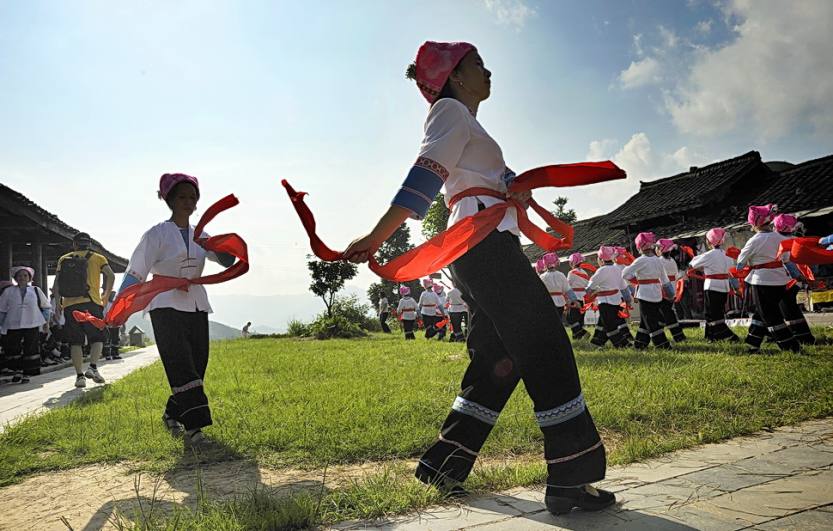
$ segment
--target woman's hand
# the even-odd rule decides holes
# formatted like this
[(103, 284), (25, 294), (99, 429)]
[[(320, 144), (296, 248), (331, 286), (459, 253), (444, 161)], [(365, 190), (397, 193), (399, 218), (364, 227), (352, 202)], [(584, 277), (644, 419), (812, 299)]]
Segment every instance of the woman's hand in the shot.
[(367, 235), (356, 239), (347, 247), (343, 254), (344, 259), (354, 263), (363, 263), (368, 261), (370, 257), (374, 255), (382, 243), (378, 242), (373, 233)]
[(527, 205), (527, 203), (532, 196), (532, 192), (529, 190), (525, 191), (519, 192), (508, 192), (507, 195), (509, 198), (517, 201), (523, 205)]

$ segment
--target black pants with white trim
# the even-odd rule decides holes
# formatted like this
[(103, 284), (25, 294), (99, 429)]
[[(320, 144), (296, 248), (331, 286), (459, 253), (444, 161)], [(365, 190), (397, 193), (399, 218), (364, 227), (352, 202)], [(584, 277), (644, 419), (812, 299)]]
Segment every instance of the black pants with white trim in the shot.
[(803, 313), (797, 303), (796, 298), (800, 289), (796, 284), (792, 288), (788, 289), (779, 306), (787, 324), (789, 329), (797, 341), (801, 344), (806, 344), (810, 345), (815, 344), (815, 339)]
[[(422, 456), (417, 472), (418, 476), (446, 483), (463, 482), (469, 474), (480, 450), (508, 399), (521, 380), (532, 399), (537, 420), (544, 436), (544, 452), (548, 467), (548, 486), (579, 486), (604, 478), (606, 463), (604, 447), (584, 401), (572, 348), (546, 287), (530, 267), (517, 238), (510, 233), (494, 231), (450, 266), (454, 283), (460, 290), (470, 310), (470, 325), (467, 342), (471, 360), (461, 383), (461, 390), (441, 428), (439, 439)], [(512, 279), (511, 289), (507, 288), (506, 279)]]
[[(756, 312), (760, 317), (766, 329), (782, 350), (799, 351), (800, 345), (785, 322), (785, 318), (781, 308), (781, 302), (787, 295), (786, 285), (777, 286), (749, 285), (749, 291), (754, 292), (754, 299)], [(759, 349), (764, 335), (752, 335), (752, 326), (750, 326), (750, 332), (745, 342), (754, 348)]]
[(406, 340), (415, 340), (415, 336), (414, 331), (416, 324), (416, 319), (402, 319), (402, 324), (405, 337)]
[(203, 387), (203, 382), (208, 362), (209, 348), (208, 316), (206, 312), (185, 312), (169, 308), (159, 308), (149, 311), (156, 343), (172, 393), (167, 401), (166, 412), (168, 416), (180, 422), (189, 430), (201, 428), (212, 424), (208, 400)]
[(686, 337), (679, 323), (671, 300), (663, 299), (660, 303), (660, 312), (663, 325), (669, 330), (675, 342), (681, 342), (686, 340)]
[(625, 319), (619, 316), (620, 306), (606, 303), (598, 303), (598, 318), (591, 344), (602, 347), (609, 341), (616, 347), (623, 347), (628, 345), (628, 336), (626, 335), (627, 325)]
[(718, 341), (725, 340), (738, 341), (739, 339), (726, 324), (725, 319), (725, 307), (728, 293), (712, 290), (706, 290), (704, 294), (705, 316), (705, 339), (708, 341)]
[(465, 312), (449, 312), (449, 317), (453, 331), (451, 338), (451, 341), (462, 341), (466, 338), (462, 328), (462, 323)]
[(662, 320), (660, 306), (662, 302), (651, 302), (639, 299), (640, 317), (640, 324), (634, 342), (634, 347), (638, 349), (646, 349), (651, 341), (657, 348), (670, 348), (670, 344), (661, 324)]
[(435, 326), (436, 323), (439, 322), (440, 318), (434, 315), (428, 315), (422, 314), (422, 318), (424, 329), (424, 335), (426, 339), (430, 339), (437, 335), (438, 330)]
[(584, 322), (585, 314), (580, 311), (580, 309), (574, 307), (569, 309), (566, 320), (568, 325), (571, 330), (573, 340), (579, 339), (587, 335), (588, 333), (584, 328)]
[(31, 328), (11, 329), (7, 330), (3, 346), (8, 368), (16, 372), (31, 376), (40, 374), (41, 363), (40, 350), (40, 339), (38, 327)]

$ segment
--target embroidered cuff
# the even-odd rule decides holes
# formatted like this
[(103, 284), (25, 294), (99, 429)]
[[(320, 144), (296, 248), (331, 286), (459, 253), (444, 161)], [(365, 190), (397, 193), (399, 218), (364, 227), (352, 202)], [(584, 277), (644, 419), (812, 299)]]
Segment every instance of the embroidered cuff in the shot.
[(435, 172), (420, 166), (415, 165), (410, 171), (399, 191), (393, 199), (392, 204), (405, 208), (413, 212), (415, 218), (420, 219), (424, 218), (434, 198), (441, 189), (443, 181)]

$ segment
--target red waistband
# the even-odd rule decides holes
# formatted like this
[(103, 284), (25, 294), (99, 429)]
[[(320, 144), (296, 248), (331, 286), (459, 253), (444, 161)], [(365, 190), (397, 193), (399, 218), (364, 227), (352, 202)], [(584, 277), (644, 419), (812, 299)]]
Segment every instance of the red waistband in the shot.
[(576, 287), (571, 289), (575, 292), (582, 291), (586, 291), (586, 288), (580, 288)]
[(726, 274), (708, 274), (704, 276), (705, 279), (726, 280), (730, 278), (731, 278), (729, 274), (725, 273)]
[(596, 293), (596, 296), (611, 296), (617, 294), (621, 293), (619, 292), (621, 291), (615, 289), (613, 290), (606, 290), (600, 291)]
[(467, 197), (482, 196), (487, 196), (506, 200), (506, 194), (495, 190), (483, 187), (474, 187), (462, 191), (452, 197), (449, 201), (449, 209), (453, 208), (454, 205), (462, 199)]
[(751, 270), (762, 269), (776, 269), (781, 268), (784, 266), (783, 262), (779, 260), (769, 262), (750, 266)]
[(550, 295), (557, 296), (562, 296), (565, 294), (562, 292), (550, 292), (549, 291)]
[(421, 306), (426, 307), (433, 307), (438, 305), (435, 304), (424, 304)]
[(668, 275), (669, 281), (673, 281), (672, 282), (676, 280), (676, 275)]
[(657, 279), (637, 279), (637, 284), (641, 285), (652, 284), (659, 284), (661, 280)]

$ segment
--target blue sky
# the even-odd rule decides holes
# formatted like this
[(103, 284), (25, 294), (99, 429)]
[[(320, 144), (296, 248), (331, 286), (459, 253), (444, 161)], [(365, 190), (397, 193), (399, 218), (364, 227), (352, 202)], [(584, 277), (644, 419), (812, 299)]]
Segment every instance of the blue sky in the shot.
[[(159, 174), (169, 171), (191, 172), (203, 182), (203, 207), (226, 193), (235, 192), (243, 203), (211, 225), (214, 231), (238, 230), (251, 245), (253, 269), (245, 278), (213, 289), (218, 294), (276, 295), (305, 293), (307, 244), (278, 182), (283, 177), (308, 193), (324, 239), (338, 248), (368, 229), (385, 208), (416, 154), (427, 106), (403, 72), (423, 40), (466, 40), (476, 44), (493, 74), (493, 96), (480, 107), (479, 120), (502, 146), (507, 162), (515, 171), (548, 163), (613, 158), (630, 173), (626, 183), (535, 194), (543, 202), (564, 194), (582, 218), (611, 210), (637, 190), (640, 182), (757, 149), (766, 160), (801, 161), (833, 153), (832, 2), (747, 1), (588, 1), (476, 0), (407, 2), (358, 0), (350, 2), (104, 2), (4, 2), (0, 13), (0, 179), (72, 225), (90, 231), (110, 249), (127, 257), (146, 228), (167, 216), (166, 207), (154, 197)], [(360, 291), (374, 279), (365, 271), (353, 283)]]

